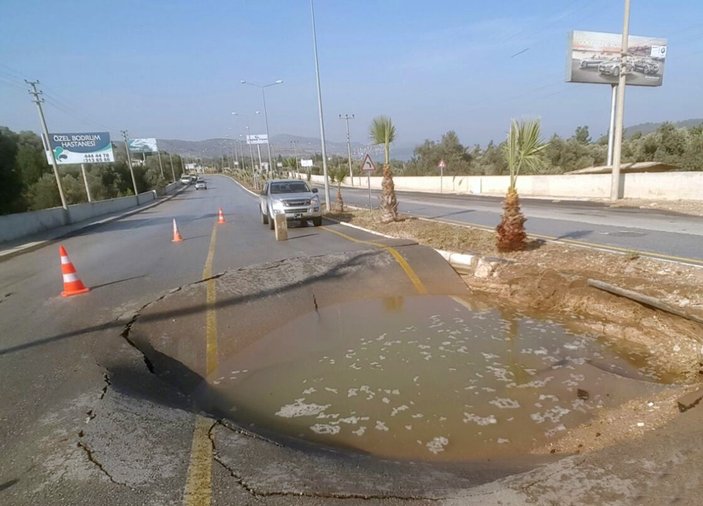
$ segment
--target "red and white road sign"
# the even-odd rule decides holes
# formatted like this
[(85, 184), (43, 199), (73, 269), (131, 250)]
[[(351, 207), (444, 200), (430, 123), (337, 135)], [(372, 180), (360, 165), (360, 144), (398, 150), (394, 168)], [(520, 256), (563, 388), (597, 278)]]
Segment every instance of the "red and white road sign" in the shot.
[(447, 168), (446, 167), (446, 164), (444, 160), (442, 159), (441, 159), (438, 165), (438, 168), (443, 169)]
[(366, 154), (363, 161), (361, 168), (362, 171), (369, 173), (374, 172), (376, 169), (375, 165), (371, 158), (370, 158), (369, 154)]

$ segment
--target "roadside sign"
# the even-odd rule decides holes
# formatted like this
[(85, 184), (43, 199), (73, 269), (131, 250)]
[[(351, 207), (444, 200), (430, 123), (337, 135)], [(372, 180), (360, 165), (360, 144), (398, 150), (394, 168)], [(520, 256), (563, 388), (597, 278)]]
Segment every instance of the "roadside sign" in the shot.
[(376, 169), (375, 165), (371, 158), (370, 158), (369, 154), (366, 154), (364, 158), (361, 166), (361, 170), (370, 174), (370, 173), (375, 171)]
[(301, 159), (300, 161), (301, 167), (308, 168), (314, 167), (313, 166), (313, 160), (311, 159)]
[[(110, 134), (107, 132), (90, 132), (86, 133), (49, 133), (49, 145), (54, 154), (57, 164), (61, 165), (66, 164), (97, 163), (110, 163), (114, 162), (114, 156), (110, 139)], [(46, 150), (47, 163), (52, 164), (51, 151)]]
[(442, 159), (441, 159), (438, 165), (438, 168), (442, 169), (446, 168), (446, 164), (444, 160)]
[(246, 136), (246, 143), (249, 145), (268, 144), (268, 134), (251, 134)]

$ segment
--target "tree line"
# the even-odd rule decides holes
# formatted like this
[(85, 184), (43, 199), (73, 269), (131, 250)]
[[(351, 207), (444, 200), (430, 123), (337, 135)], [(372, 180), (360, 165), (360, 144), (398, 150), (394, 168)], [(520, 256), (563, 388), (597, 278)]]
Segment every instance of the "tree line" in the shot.
[[(32, 132), (26, 131), (16, 133), (5, 127), (0, 127), (0, 214), (16, 213), (60, 206), (61, 200), (52, 167), (47, 162), (41, 138)], [(133, 195), (134, 191), (125, 150), (113, 147), (116, 162), (108, 164), (86, 164), (86, 177), (93, 201)], [(162, 153), (162, 167), (156, 155), (148, 155), (141, 166), (140, 155), (136, 155), (138, 161), (133, 167), (138, 192), (163, 189), (171, 180), (174, 172), (177, 179), (181, 173), (182, 162), (179, 156)], [(66, 200), (69, 205), (87, 201), (87, 196), (79, 165), (59, 165), (59, 175)], [(173, 164), (173, 173), (171, 169), (171, 160)], [(161, 172), (163, 166), (163, 177)]]
[[(409, 176), (437, 175), (440, 159), (446, 162), (445, 175), (503, 175), (509, 172), (507, 161), (503, 155), (505, 140), (499, 144), (491, 142), (484, 148), (477, 145), (469, 147), (463, 145), (455, 132), (449, 131), (442, 136), (439, 142), (428, 140), (415, 148), (413, 158), (397, 173)], [(687, 128), (676, 128), (672, 123), (663, 123), (655, 131), (645, 135), (638, 132), (623, 140), (622, 163), (654, 161), (673, 165), (683, 170), (703, 170), (703, 125)], [(565, 139), (555, 134), (545, 144), (538, 157), (542, 162), (524, 173), (536, 174), (559, 174), (594, 166), (606, 165), (607, 155), (607, 136), (592, 140), (587, 126), (578, 126), (571, 137)]]

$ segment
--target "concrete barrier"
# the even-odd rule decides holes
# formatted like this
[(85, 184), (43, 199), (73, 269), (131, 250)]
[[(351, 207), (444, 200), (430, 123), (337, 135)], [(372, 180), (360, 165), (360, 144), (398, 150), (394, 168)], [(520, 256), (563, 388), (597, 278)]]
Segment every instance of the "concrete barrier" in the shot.
[[(703, 200), (703, 171), (685, 172), (627, 173), (621, 175), (621, 187), (624, 199), (681, 200)], [(610, 198), (611, 174), (574, 174), (570, 175), (520, 175), (517, 182), (518, 193), (524, 197), (567, 198), (602, 198), (606, 199)], [(439, 176), (412, 177), (394, 176), (395, 188), (400, 191), (435, 192), (443, 191), (447, 193), (504, 196), (509, 184), (509, 176), (444, 176), (441, 181)], [(370, 177), (371, 189), (381, 189), (382, 176)], [(354, 176), (354, 187), (367, 188), (367, 178)], [(324, 184), (323, 176), (311, 175), (311, 183)], [(350, 181), (347, 176), (342, 184), (349, 186)], [(306, 180), (308, 174), (300, 174)]]
[(133, 208), (156, 199), (156, 192), (150, 191), (134, 196), (130, 196), (87, 203), (76, 204), (68, 206), (68, 211), (61, 208), (54, 208), (0, 216), (0, 242), (8, 241), (63, 226), (78, 223), (93, 218)]

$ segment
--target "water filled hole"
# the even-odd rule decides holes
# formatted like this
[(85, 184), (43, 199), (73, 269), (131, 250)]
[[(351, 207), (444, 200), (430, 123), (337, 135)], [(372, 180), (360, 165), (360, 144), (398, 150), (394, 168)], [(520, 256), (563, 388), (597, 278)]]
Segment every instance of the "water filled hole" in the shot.
[(320, 309), (286, 323), (222, 363), (207, 385), (218, 393), (219, 411), (229, 413), (237, 423), (333, 447), (357, 450), (388, 458), (456, 461), (524, 454), (590, 418), (595, 409), (614, 406), (661, 388), (656, 371), (648, 370), (642, 357), (620, 355), (591, 336), (574, 334), (558, 323), (495, 310), (474, 310), (462, 299), (445, 296), (416, 296), (365, 300)]

